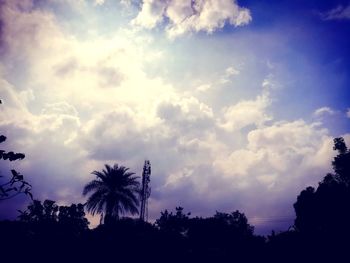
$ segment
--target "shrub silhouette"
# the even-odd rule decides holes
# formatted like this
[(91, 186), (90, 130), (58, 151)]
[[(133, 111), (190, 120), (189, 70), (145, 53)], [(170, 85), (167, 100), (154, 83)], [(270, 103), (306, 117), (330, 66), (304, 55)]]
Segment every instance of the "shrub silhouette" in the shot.
[[(20, 194), (28, 195), (32, 200), (33, 198), (31, 191), (32, 186), (28, 182), (24, 180), (24, 176), (15, 170), (13, 168), (11, 171), (11, 175), (10, 179), (7, 179), (0, 181), (0, 202), (5, 200), (10, 199)], [(0, 150), (0, 159), (7, 160), (11, 162), (17, 160), (21, 160), (25, 158), (25, 155), (22, 153), (7, 152), (4, 150)], [(5, 135), (0, 135), (0, 143), (3, 143), (7, 139)], [(0, 178), (4, 178), (4, 176), (0, 175)]]
[(69, 206), (58, 206), (55, 201), (49, 200), (45, 200), (42, 204), (42, 202), (38, 200), (34, 200), (27, 208), (24, 212), (19, 210), (20, 214), (17, 218), (22, 222), (27, 223), (38, 233), (49, 232), (54, 235), (54, 233), (58, 232), (65, 233), (71, 235), (78, 235), (89, 229), (88, 228), (89, 221), (85, 218), (84, 205), (82, 204), (72, 204)]

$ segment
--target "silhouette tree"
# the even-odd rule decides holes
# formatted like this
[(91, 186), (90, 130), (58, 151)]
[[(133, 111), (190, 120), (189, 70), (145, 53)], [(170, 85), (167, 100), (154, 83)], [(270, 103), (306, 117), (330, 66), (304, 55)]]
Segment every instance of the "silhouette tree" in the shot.
[(69, 206), (59, 206), (58, 222), (63, 225), (67, 227), (74, 228), (73, 230), (78, 231), (87, 230), (88, 228), (89, 221), (85, 218), (84, 205), (79, 203), (80, 204), (72, 204)]
[(249, 236), (253, 235), (254, 229), (254, 227), (249, 224), (247, 218), (244, 213), (242, 213), (237, 210), (230, 214), (218, 212), (214, 215), (214, 219), (224, 225), (231, 229), (238, 234), (244, 236)]
[(183, 211), (183, 207), (179, 206), (180, 207), (176, 207), (176, 210), (175, 214), (172, 212), (169, 213), (168, 210), (161, 212), (161, 214), (160, 218), (156, 220), (155, 224), (160, 230), (168, 233), (177, 234), (184, 236), (185, 236), (188, 230), (189, 222), (189, 217), (190, 213), (185, 214)]
[(337, 181), (344, 184), (348, 187), (350, 186), (350, 152), (347, 147), (342, 137), (338, 138), (334, 138), (334, 145), (333, 149), (338, 151), (338, 155), (336, 156), (332, 162), (332, 164), (335, 174), (334, 176)]
[(106, 165), (102, 172), (98, 171), (91, 172), (97, 178), (85, 185), (83, 192), (84, 196), (91, 194), (88, 198), (86, 205), (87, 210), (94, 215), (96, 213), (100, 214), (105, 213), (104, 222), (106, 225), (119, 219), (119, 215), (122, 213), (129, 212), (132, 214), (137, 214), (139, 202), (138, 198), (139, 194), (139, 182), (137, 181), (138, 177), (131, 172), (128, 172), (129, 168), (115, 164), (113, 167), (107, 164)]
[(46, 200), (42, 203), (38, 200), (33, 200), (33, 201), (29, 206), (28, 204), (27, 210), (23, 211), (18, 210), (20, 213), (19, 218), (21, 221), (28, 222), (52, 222), (56, 222), (57, 220), (57, 213), (59, 209), (59, 208), (55, 202), (55, 201), (50, 200)]
[[(31, 186), (28, 182), (24, 180), (24, 176), (15, 170), (13, 168), (11, 171), (11, 177), (3, 182), (0, 182), (0, 201), (6, 200), (14, 197), (20, 194), (28, 195), (32, 200), (33, 198), (31, 192)], [(12, 161), (24, 159), (25, 155), (22, 153), (7, 152), (3, 150), (0, 150), (0, 159)], [(0, 134), (0, 143), (6, 141), (6, 136)], [(0, 178), (4, 178), (4, 176), (0, 175)]]
[(294, 207), (296, 213), (295, 226), (298, 231), (309, 234), (341, 235), (346, 233), (350, 234), (350, 152), (345, 143), (343, 138), (334, 138), (334, 147), (333, 149), (338, 151), (338, 155), (334, 159), (332, 163), (334, 174), (330, 173), (326, 175), (317, 188), (309, 187), (302, 191), (298, 197)]
[(58, 206), (55, 201), (50, 200), (46, 200), (42, 203), (41, 201), (37, 200), (33, 200), (33, 201), (24, 212), (19, 210), (20, 214), (18, 217), (21, 222), (38, 224), (42, 227), (55, 225), (67, 230), (73, 233), (80, 233), (88, 228), (89, 221), (85, 218), (84, 205), (82, 204), (72, 204), (69, 206)]
[(199, 217), (190, 218), (190, 213), (184, 213), (182, 207), (176, 207), (176, 213), (166, 211), (162, 212), (160, 218), (156, 220), (155, 224), (160, 231), (169, 246), (175, 247), (177, 251), (182, 251), (186, 257), (190, 257), (187, 261), (202, 262), (210, 261), (217, 262), (222, 262), (226, 259), (231, 259), (234, 257), (237, 262), (243, 259), (249, 260), (254, 256), (253, 252), (247, 255), (247, 251), (255, 251), (264, 244), (265, 240), (263, 238), (254, 236), (253, 232), (254, 228), (249, 223), (245, 215), (237, 210), (231, 213), (225, 213), (217, 212), (214, 216), (205, 218)]

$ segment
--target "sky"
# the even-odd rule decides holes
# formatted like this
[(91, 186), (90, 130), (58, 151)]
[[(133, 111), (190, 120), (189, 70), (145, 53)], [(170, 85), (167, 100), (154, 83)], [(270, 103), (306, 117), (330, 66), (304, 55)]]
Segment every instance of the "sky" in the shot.
[[(341, 135), (350, 144), (350, 37), (350, 1), (329, 1), (191, 0), (0, 0), (0, 99), (0, 133), (7, 136), (7, 141), (0, 146), (5, 150), (26, 153), (26, 159), (13, 162), (1, 162), (1, 174), (9, 177), (9, 170), (15, 168), (33, 185), (34, 198), (56, 200), (59, 205), (86, 201), (81, 193), (84, 185), (95, 177), (90, 172), (102, 169), (105, 163), (122, 165), (141, 176), (144, 160), (149, 159), (152, 166), (151, 184), (152, 192), (149, 201), (149, 220), (153, 221), (160, 216), (160, 211), (181, 206), (193, 216), (213, 216), (216, 211), (231, 212), (238, 209), (246, 215), (258, 234), (268, 234), (273, 229), (277, 231), (287, 230), (295, 218), (293, 204), (301, 190), (310, 185), (315, 187), (331, 168), (331, 160), (336, 154), (332, 149), (332, 139)], [(23, 209), (30, 203), (27, 197), (20, 196), (0, 203), (0, 219), (14, 219), (18, 214), (17, 209)], [(89, 216), (92, 225), (98, 224), (98, 218)]]

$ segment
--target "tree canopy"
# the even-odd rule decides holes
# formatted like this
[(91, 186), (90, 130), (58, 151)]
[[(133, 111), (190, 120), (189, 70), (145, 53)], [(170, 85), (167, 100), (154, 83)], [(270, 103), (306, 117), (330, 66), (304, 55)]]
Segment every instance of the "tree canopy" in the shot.
[(345, 143), (343, 138), (334, 138), (334, 148), (338, 153), (332, 162), (334, 173), (330, 173), (325, 176), (316, 189), (312, 187), (308, 187), (300, 193), (294, 206), (296, 214), (295, 226), (298, 231), (309, 233), (341, 234), (350, 233), (350, 186), (349, 182), (350, 176), (350, 152)]
[(93, 171), (92, 174), (96, 175), (96, 179), (86, 184), (83, 191), (83, 195), (85, 196), (90, 194), (86, 203), (87, 210), (93, 214), (98, 213), (100, 214), (105, 213), (105, 217), (104, 219), (105, 223), (109, 223), (119, 219), (119, 215), (122, 213), (129, 212), (132, 214), (138, 214), (139, 196), (139, 187), (140, 183), (136, 180), (140, 177), (134, 176), (133, 172), (129, 172), (129, 168), (116, 164), (113, 166), (106, 164), (104, 169), (101, 171)]

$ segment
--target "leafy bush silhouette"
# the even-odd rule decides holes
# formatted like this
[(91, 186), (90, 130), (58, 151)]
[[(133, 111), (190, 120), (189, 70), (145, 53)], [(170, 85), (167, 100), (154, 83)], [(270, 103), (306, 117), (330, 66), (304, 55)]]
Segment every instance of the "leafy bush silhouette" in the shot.
[[(20, 194), (28, 195), (32, 200), (33, 198), (31, 191), (32, 186), (28, 182), (24, 180), (24, 176), (15, 170), (13, 168), (11, 171), (11, 178), (7, 179), (0, 183), (0, 202), (5, 200), (10, 199)], [(11, 162), (17, 160), (21, 160), (25, 158), (25, 155), (22, 153), (7, 152), (4, 150), (0, 150), (0, 159), (7, 160)], [(7, 139), (5, 135), (0, 135), (0, 143), (3, 143)], [(0, 175), (0, 178), (4, 178), (4, 176)]]
[(223, 260), (228, 257), (244, 258), (251, 259), (254, 255), (247, 255), (247, 250), (257, 251), (261, 249), (265, 243), (265, 239), (254, 235), (254, 227), (250, 225), (245, 215), (237, 210), (231, 213), (216, 212), (214, 216), (206, 218), (198, 217), (190, 218), (191, 213), (184, 213), (182, 207), (176, 207), (176, 213), (166, 211), (162, 212), (160, 218), (156, 220), (155, 224), (162, 233), (164, 233), (166, 239), (171, 241), (172, 246), (179, 248), (182, 251), (188, 251), (185, 254), (193, 260)]
[(83, 204), (72, 204), (69, 206), (58, 206), (55, 201), (50, 200), (46, 200), (42, 203), (41, 201), (37, 200), (33, 200), (33, 202), (29, 205), (25, 211), (18, 211), (21, 213), (18, 217), (21, 222), (30, 223), (34, 228), (40, 232), (41, 230), (54, 229), (74, 234), (79, 234), (87, 230), (89, 222), (85, 217), (84, 206)]
[(161, 212), (160, 218), (156, 220), (155, 224), (160, 230), (168, 233), (180, 235), (185, 236), (189, 226), (189, 216), (191, 213), (184, 214), (183, 209), (184, 208), (180, 206), (175, 208), (176, 212), (175, 213), (171, 212), (169, 213), (167, 209), (163, 212)]

